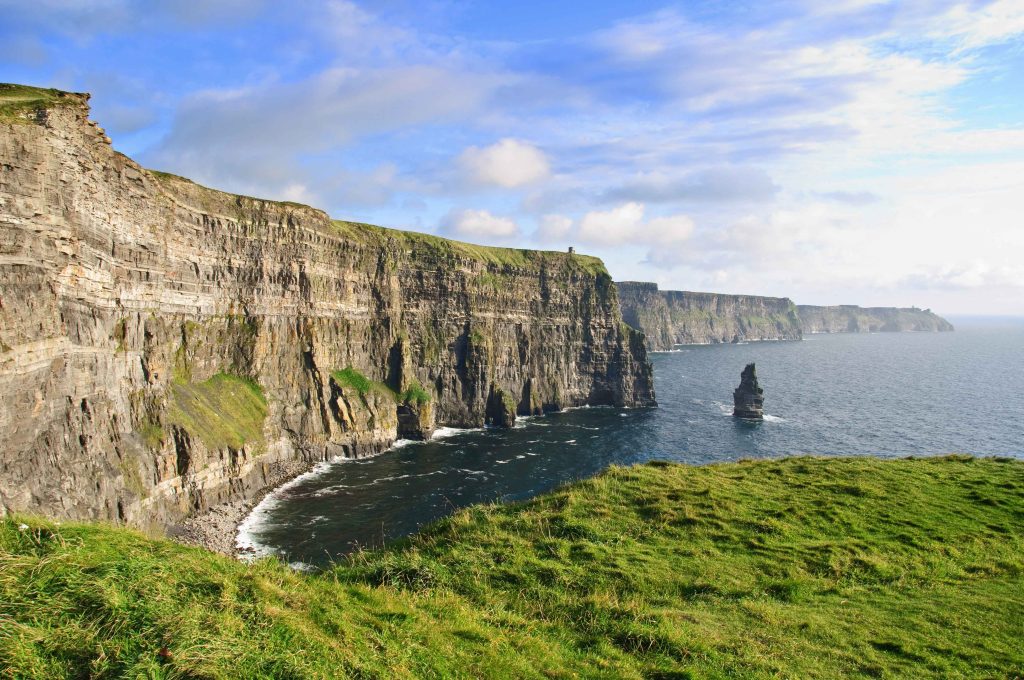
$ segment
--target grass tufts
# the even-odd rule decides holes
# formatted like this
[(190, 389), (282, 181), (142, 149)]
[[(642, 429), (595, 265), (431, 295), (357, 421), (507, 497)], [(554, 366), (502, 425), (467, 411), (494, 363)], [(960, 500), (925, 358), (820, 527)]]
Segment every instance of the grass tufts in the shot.
[(399, 398), (399, 402), (422, 406), (430, 402), (432, 397), (430, 393), (417, 381), (413, 381), (401, 394)]
[[(248, 564), (115, 527), (10, 517), (0, 520), (0, 665), (9, 677), (250, 677), (257, 678), (578, 677), (655, 678), (1020, 677), (1024, 672), (1024, 469), (1024, 462), (950, 458), (903, 460), (800, 458), (691, 467), (672, 464), (619, 468), (523, 503), (470, 507), (387, 549), (361, 553), (317, 573), (299, 574), (274, 559)], [(981, 503), (971, 493), (979, 489), (995, 504)]]

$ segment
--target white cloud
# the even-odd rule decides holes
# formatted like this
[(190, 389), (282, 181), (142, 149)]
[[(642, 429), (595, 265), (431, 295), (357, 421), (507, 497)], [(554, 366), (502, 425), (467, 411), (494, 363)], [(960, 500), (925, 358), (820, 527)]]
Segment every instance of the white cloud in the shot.
[(649, 246), (678, 244), (690, 238), (695, 228), (694, 220), (685, 215), (670, 215), (644, 220), (645, 206), (638, 202), (629, 202), (604, 211), (589, 211), (580, 220), (576, 235), (582, 242), (604, 246), (627, 245)]
[(585, 214), (580, 221), (578, 232), (578, 236), (582, 241), (599, 245), (618, 245), (637, 240), (641, 236), (642, 222), (644, 214), (644, 205), (637, 202), (629, 202), (605, 211), (592, 211)]
[(538, 228), (534, 234), (534, 238), (543, 243), (562, 243), (571, 238), (573, 234), (574, 221), (569, 217), (557, 214), (547, 214), (542, 216), (539, 222)]
[(675, 244), (689, 239), (693, 234), (695, 227), (695, 222), (689, 217), (682, 214), (651, 219), (646, 228), (655, 244)]
[(468, 181), (473, 184), (510, 188), (525, 186), (539, 181), (547, 177), (550, 173), (549, 163), (544, 153), (534, 145), (511, 138), (505, 138), (492, 145), (482, 148), (474, 146), (467, 148), (458, 159), (458, 163)]
[(442, 221), (440, 227), (443, 233), (461, 239), (481, 239), (490, 241), (510, 239), (519, 235), (519, 229), (516, 223), (511, 219), (497, 216), (485, 210), (462, 209), (449, 212)]
[(1024, 2), (1020, 0), (998, 0), (982, 7), (972, 6), (965, 3), (958, 3), (946, 13), (935, 19), (932, 34), (939, 36), (952, 36), (959, 40), (961, 49), (970, 49), (1001, 42), (1024, 32)]

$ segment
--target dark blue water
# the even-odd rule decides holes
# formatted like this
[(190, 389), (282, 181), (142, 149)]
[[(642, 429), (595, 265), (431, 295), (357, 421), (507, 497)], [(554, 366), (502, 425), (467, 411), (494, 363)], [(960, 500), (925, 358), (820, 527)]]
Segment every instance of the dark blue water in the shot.
[[(612, 464), (630, 464), (657, 458), (693, 463), (802, 454), (903, 456), (954, 453), (1024, 456), (1024, 322), (960, 321), (954, 333), (812, 335), (803, 341), (690, 347), (653, 356), (659, 409), (580, 409), (528, 420), (512, 431), (460, 431), (426, 443), (409, 444), (372, 459), (332, 463), (275, 493), (257, 509), (240, 534), (241, 542), (308, 564), (322, 564), (360, 546), (370, 546), (416, 531), (420, 526), (472, 503), (524, 499), (571, 480), (590, 476)], [(753, 424), (731, 418), (731, 395), (747, 362), (756, 362), (765, 397), (766, 422)]]

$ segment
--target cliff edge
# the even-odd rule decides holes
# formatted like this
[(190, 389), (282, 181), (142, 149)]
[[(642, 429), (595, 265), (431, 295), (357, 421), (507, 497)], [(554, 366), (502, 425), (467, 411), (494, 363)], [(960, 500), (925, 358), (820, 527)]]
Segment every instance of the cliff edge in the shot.
[(641, 334), (622, 323), (616, 287), (599, 259), (578, 255), (475, 246), (424, 235), (335, 220), (313, 207), (222, 193), (174, 176), (148, 171), (110, 147), (110, 140), (88, 116), (87, 95), (2, 84), (0, 91), (0, 437), (0, 508), (78, 519), (109, 519), (144, 527), (169, 525), (219, 503), (247, 498), (322, 459), (370, 455), (386, 448), (398, 437), (426, 437), (436, 425), (471, 427), (578, 405), (646, 406), (655, 404), (651, 369)]
[(655, 282), (618, 282), (623, 317), (627, 324), (643, 332), (649, 351), (666, 351), (683, 344), (712, 344), (732, 342), (774, 340), (801, 340), (804, 334), (851, 332), (866, 332), (953, 331), (953, 325), (928, 309), (884, 307), (867, 308), (851, 305), (827, 306), (796, 305), (788, 298), (661, 290)]
[(656, 283), (640, 282), (618, 282), (624, 321), (644, 333), (649, 349), (655, 351), (666, 351), (679, 344), (711, 344), (746, 341), (775, 340), (798, 340), (802, 338), (800, 323), (796, 313), (796, 307), (790, 299), (748, 295), (735, 295), (682, 291), (661, 291)]
[(853, 305), (823, 306), (797, 305), (803, 331), (808, 334), (821, 333), (854, 332), (946, 332), (955, 330), (953, 325), (928, 309), (884, 307), (874, 307), (866, 308)]

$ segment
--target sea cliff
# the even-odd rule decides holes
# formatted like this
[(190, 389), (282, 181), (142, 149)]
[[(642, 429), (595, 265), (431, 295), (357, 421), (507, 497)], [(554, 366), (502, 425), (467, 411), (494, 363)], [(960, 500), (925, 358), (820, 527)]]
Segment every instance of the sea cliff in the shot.
[(851, 305), (825, 306), (797, 305), (803, 333), (870, 332), (899, 332), (914, 331), (935, 332), (954, 331), (953, 325), (928, 309), (883, 307), (873, 307), (867, 308)]
[(624, 321), (645, 334), (649, 349), (657, 351), (670, 350), (676, 344), (709, 344), (763, 340), (800, 340), (802, 333), (795, 306), (790, 299), (749, 295), (733, 295), (699, 292), (659, 290), (657, 283), (637, 282), (618, 282)]
[(928, 309), (884, 307), (867, 308), (851, 305), (827, 306), (796, 305), (788, 298), (660, 290), (655, 282), (618, 282), (623, 317), (626, 323), (643, 333), (650, 351), (666, 351), (677, 345), (772, 340), (801, 340), (804, 334), (856, 332), (953, 331), (953, 325)]
[(172, 175), (149, 171), (112, 149), (101, 128), (88, 119), (87, 95), (0, 85), (0, 442), (0, 509), (69, 518), (114, 520), (145, 527), (162, 527), (221, 503), (249, 498), (316, 462), (338, 456), (359, 457), (382, 451), (398, 437), (426, 437), (437, 426), (505, 425), (518, 416), (582, 405), (653, 406), (652, 373), (641, 334), (622, 323), (616, 287), (600, 260), (582, 255), (481, 247), (418, 234), (332, 220), (320, 209), (217, 192)]

